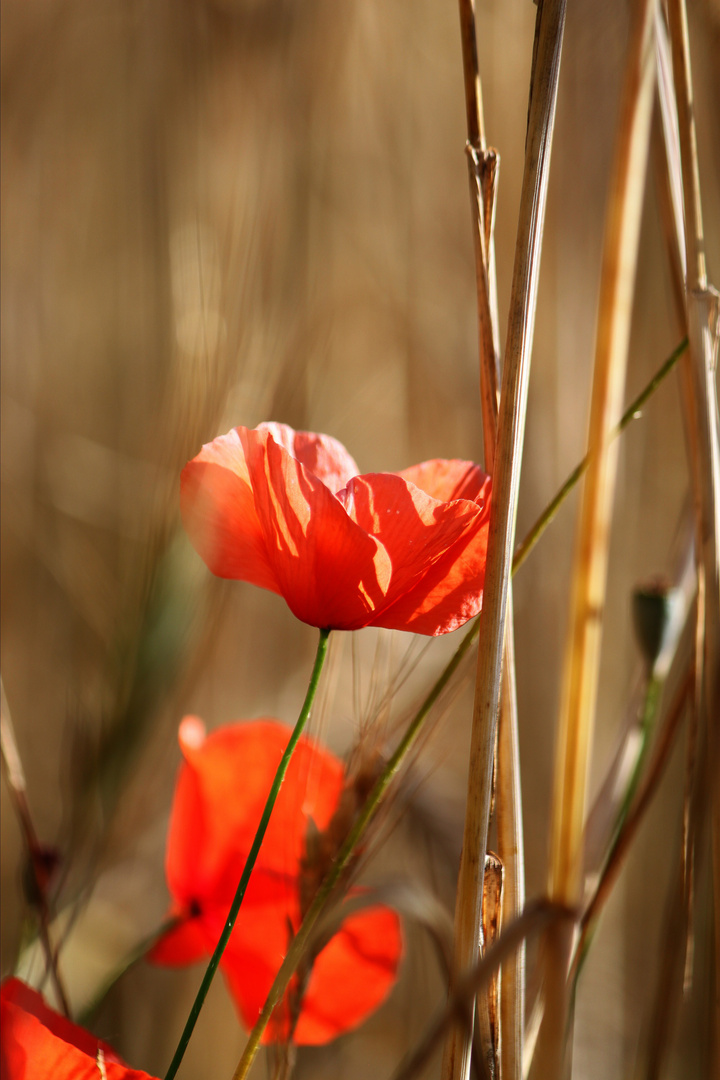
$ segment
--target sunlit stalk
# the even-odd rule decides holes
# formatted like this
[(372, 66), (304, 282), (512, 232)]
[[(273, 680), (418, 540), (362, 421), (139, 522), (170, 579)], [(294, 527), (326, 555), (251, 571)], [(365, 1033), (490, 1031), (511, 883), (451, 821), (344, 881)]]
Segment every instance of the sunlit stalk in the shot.
[(265, 835), (272, 812), (294, 751), (310, 716), (328, 646), (329, 630), (321, 629), (315, 660), (303, 706), (277, 770), (231, 907), (218, 943), (212, 955), (184, 1028), (178, 1045), (164, 1080), (173, 1080), (180, 1065), (224, 951), (228, 943), (244, 898), (246, 889)]
[[(523, 446), (543, 232), (565, 18), (565, 0), (546, 0), (538, 6), (523, 178), (500, 399), (494, 467), (483, 608), (479, 622), (479, 644), (468, 770), (466, 812), (455, 914), (454, 949), (451, 986), (476, 964), (481, 932), (483, 879), (491, 796), (493, 755), (501, 700), (503, 656)], [(469, 1076), (472, 1039), (472, 1020), (467, 1028), (454, 1025), (445, 1039), (442, 1072), (443, 1080), (465, 1080)]]
[[(667, 7), (679, 141), (684, 215), (676, 218), (678, 230), (684, 225), (684, 236), (677, 235), (677, 249), (685, 248), (686, 285), (685, 304), (690, 347), (683, 369), (683, 413), (690, 458), (694, 504), (698, 586), (697, 671), (695, 710), (699, 744), (698, 760), (688, 798), (688, 807), (702, 803), (703, 761), (717, 762), (720, 755), (720, 424), (717, 395), (716, 364), (720, 300), (717, 291), (709, 285), (707, 275), (689, 33), (685, 0), (669, 0)], [(715, 895), (714, 943), (715, 982), (720, 976), (720, 938), (717, 899), (720, 894), (720, 795), (715, 784), (710, 806), (712, 825), (712, 872)], [(691, 891), (684, 889), (683, 921), (688, 924)], [(720, 998), (714, 994), (714, 1029), (720, 1029)], [(662, 1052), (654, 1054), (655, 1069), (661, 1069)]]
[[(588, 443), (591, 454), (580, 510), (555, 759), (548, 884), (551, 899), (573, 906), (580, 899), (582, 884), (582, 844), (587, 783), (596, 705), (610, 535), (618, 455), (609, 437), (618, 423), (625, 380), (654, 87), (654, 0), (637, 0), (629, 42), (605, 231)], [(568, 994), (567, 973), (573, 936), (566, 927), (548, 934), (545, 953), (544, 1014), (530, 1076), (550, 1080), (563, 1075), (567, 1048), (573, 1037), (568, 1029)]]
[[(487, 146), (478, 60), (474, 1), (459, 0), (459, 4), (467, 125), (467, 150), (475, 253), (481, 397), (485, 470), (493, 475), (497, 435), (498, 387), (500, 379), (499, 330), (494, 240), (494, 222), (499, 160), (495, 151)], [(514, 653), (514, 632), (512, 600), (509, 594), (502, 678), (503, 682), (497, 746), (496, 779), (497, 852), (503, 866), (502, 923), (508, 923), (519, 916), (524, 906), (524, 849)], [(524, 970), (525, 952), (524, 943), (508, 960), (501, 973), (498, 1031), (492, 1032), (486, 995), (477, 1000), (480, 1042), (496, 1056), (499, 1043), (502, 1060), (494, 1062), (496, 1072), (501, 1069), (504, 1080), (519, 1080), (522, 1070), (525, 989)]]

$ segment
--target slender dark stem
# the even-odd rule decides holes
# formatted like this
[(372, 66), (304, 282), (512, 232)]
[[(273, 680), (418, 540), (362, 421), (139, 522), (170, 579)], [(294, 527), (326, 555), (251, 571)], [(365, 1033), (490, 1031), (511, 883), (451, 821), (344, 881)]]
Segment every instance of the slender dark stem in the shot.
[(299, 717), (279, 765), (232, 904), (222, 933), (208, 965), (165, 1079), (173, 1080), (182, 1060), (209, 989), (233, 930), (274, 806), (296, 746), (309, 718), (327, 651), (330, 629), (321, 629), (315, 660), (306, 695)]
[[(588, 468), (590, 458), (587, 454), (571, 473), (539, 517), (515, 552), (512, 572), (516, 572), (525, 561), (547, 526), (553, 519), (564, 500)], [(687, 336), (676, 348), (641, 392), (627, 408), (612, 435), (613, 439), (622, 433), (632, 420), (637, 418), (642, 408), (677, 362), (688, 346)]]

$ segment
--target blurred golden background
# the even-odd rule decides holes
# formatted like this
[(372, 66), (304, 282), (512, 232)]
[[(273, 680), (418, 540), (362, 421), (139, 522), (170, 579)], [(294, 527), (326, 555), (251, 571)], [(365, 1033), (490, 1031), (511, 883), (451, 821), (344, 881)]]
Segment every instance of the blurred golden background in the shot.
[[(178, 528), (178, 472), (203, 443), (234, 425), (272, 419), (339, 437), (365, 472), (398, 469), (429, 457), (481, 458), (473, 253), (467, 190), (462, 73), (456, 5), (451, 0), (405, 3), (268, 0), (53, 0), (5, 0), (2, 10), (2, 670), (39, 836), (62, 852), (62, 900), (93, 892), (68, 946), (66, 975), (71, 994), (84, 1001), (92, 964), (110, 963), (158, 924), (167, 904), (162, 858), (181, 716), (192, 711), (213, 725), (268, 714), (294, 723), (311, 664), (316, 634), (295, 620), (280, 599), (242, 584), (213, 581)], [(540, 288), (518, 527), (524, 533), (584, 451), (605, 203), (627, 30), (626, 4), (578, 1), (568, 11)], [(609, 907), (580, 985), (574, 1075), (591, 1079), (627, 1074), (635, 1058), (660, 952), (666, 884), (680, 832), (684, 752), (680, 746)], [(629, 590), (638, 580), (667, 571), (689, 480), (674, 373), (622, 439), (593, 775), (598, 785), (633, 685), (637, 658), (629, 616)], [(528, 896), (544, 889), (551, 775), (576, 504), (572, 498), (517, 578), (514, 589)], [(411, 806), (372, 864), (370, 879), (440, 896), (451, 912), (461, 833), (472, 694), (469, 678), (445, 709), (413, 768)], [(489, 140), (501, 157), (496, 233), (501, 328), (505, 326), (521, 178), (535, 9), (530, 0), (479, 1), (478, 44)], [(359, 1032), (299, 1056), (297, 1077), (388, 1075), (443, 998), (442, 976), (427, 932), (408, 917), (408, 952), (401, 980), (388, 1005)], [(200, 977), (198, 968), (174, 973), (140, 964), (112, 992), (95, 1025), (133, 1065), (161, 1075), (167, 1065)], [(406, 655), (410, 636), (363, 631), (356, 646), (336, 643), (331, 694), (313, 728), (337, 752), (347, 752), (376, 713), (378, 693)], [(652, 176), (648, 179), (626, 398), (637, 392), (681, 339)], [(709, 276), (720, 266), (720, 7), (706, 0), (690, 11)], [(186, 1079), (230, 1075), (245, 1039), (218, 979), (180, 1075)], [(2, 972), (14, 966), (23, 929), (22, 843), (2, 786)], [(678, 1037), (675, 1076), (702, 1075), (710, 1011), (702, 986)], [(426, 688), (455, 645), (443, 639), (411, 654), (415, 670), (392, 717)]]

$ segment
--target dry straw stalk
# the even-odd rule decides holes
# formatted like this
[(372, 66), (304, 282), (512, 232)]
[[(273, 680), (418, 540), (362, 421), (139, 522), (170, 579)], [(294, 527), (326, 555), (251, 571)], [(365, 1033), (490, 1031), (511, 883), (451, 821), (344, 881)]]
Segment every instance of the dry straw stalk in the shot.
[[(497, 719), (500, 707), (503, 646), (521, 464), (539, 268), (566, 5), (564, 0), (544, 0), (538, 11), (525, 164), (504, 367), (494, 471), (494, 482), (483, 610), (480, 622), (477, 683), (470, 753), (467, 806), (456, 910), (454, 968), (456, 980), (476, 962), (480, 935), (482, 887), (490, 802), (492, 765)], [(455, 1026), (451, 1028), (444, 1047), (443, 1080), (467, 1080), (470, 1067), (470, 1033)]]
[[(720, 764), (720, 434), (715, 370), (719, 321), (719, 299), (717, 291), (710, 287), (707, 278), (687, 16), (684, 0), (668, 0), (668, 16), (679, 138), (684, 204), (684, 239), (686, 274), (686, 315), (690, 347), (683, 364), (683, 400), (686, 434), (689, 446), (695, 514), (695, 534), (698, 583), (698, 610), (696, 710), (700, 740), (699, 759), (707, 757), (709, 778), (717, 776)], [(720, 787), (711, 780), (712, 866), (715, 901), (715, 980), (720, 972), (720, 938), (717, 915), (720, 892)], [(720, 1029), (720, 1000), (715, 993), (714, 1018), (716, 1034)], [(703, 787), (702, 769), (696, 774), (695, 787)], [(678, 235), (677, 246), (682, 251), (683, 237)], [(691, 914), (685, 909), (683, 917), (688, 920)]]
[[(606, 221), (589, 431), (589, 464), (580, 513), (557, 745), (552, 813), (549, 882), (550, 898), (573, 907), (580, 898), (582, 871), (582, 843), (587, 777), (595, 713), (608, 554), (618, 451), (610, 436), (621, 415), (653, 100), (655, 61), (654, 36), (654, 0), (638, 0), (634, 13), (626, 67), (619, 127)], [(566, 928), (548, 937), (544, 1019), (533, 1066), (533, 1076), (550, 1078), (561, 1075), (566, 1026), (567, 974), (571, 935)]]
[[(481, 397), (485, 468), (493, 474), (497, 433), (500, 364), (494, 234), (494, 220), (499, 162), (496, 152), (487, 146), (477, 52), (474, 0), (460, 0), (460, 21), (468, 137), (467, 146), (476, 271)], [(498, 825), (498, 854), (503, 866), (502, 925), (511, 922), (521, 914), (525, 900), (523, 831), (512, 602), (511, 593), (508, 599), (496, 769), (496, 801)], [(525, 1005), (525, 950), (522, 944), (504, 964), (501, 972), (499, 1032), (492, 1033), (486, 997), (479, 999), (478, 1014), (482, 1042), (487, 1047), (499, 1047), (501, 1074), (506, 1080), (521, 1080)]]

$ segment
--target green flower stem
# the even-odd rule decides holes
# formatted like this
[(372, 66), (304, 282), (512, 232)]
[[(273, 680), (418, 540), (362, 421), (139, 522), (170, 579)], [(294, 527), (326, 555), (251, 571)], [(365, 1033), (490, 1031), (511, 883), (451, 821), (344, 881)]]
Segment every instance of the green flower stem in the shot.
[(208, 965), (165, 1079), (173, 1080), (180, 1065), (206, 997), (235, 924), (251, 874), (263, 841), (272, 812), (294, 751), (309, 718), (328, 648), (330, 629), (321, 629), (315, 660), (306, 695), (300, 714), (278, 768), (230, 910), (222, 933)]
[[(513, 563), (514, 574), (525, 561), (547, 526), (553, 519), (562, 503), (588, 468), (590, 455), (586, 455), (571, 473), (529, 531), (525, 538), (515, 551)], [(613, 439), (620, 435), (634, 418), (638, 416), (642, 408), (677, 362), (688, 346), (687, 336), (676, 348), (637, 397), (628, 406), (612, 434)]]
[[(477, 637), (479, 630), (479, 617), (473, 623), (446, 667), (423, 702), (370, 794), (337, 856), (332, 868), (316, 894), (276, 976), (263, 1009), (256, 1022), (232, 1080), (245, 1080), (260, 1045), (260, 1041), (274, 1009), (283, 997), (318, 918), (350, 861), (354, 850), (378, 809), (385, 792), (414, 742), (425, 719)], [(555, 515), (559, 507), (586, 470), (588, 462), (587, 455), (571, 474), (515, 553), (512, 569), (514, 575)], [(658, 387), (688, 346), (687, 337), (674, 351), (635, 400), (629, 405), (615, 431), (615, 435), (620, 434)]]

